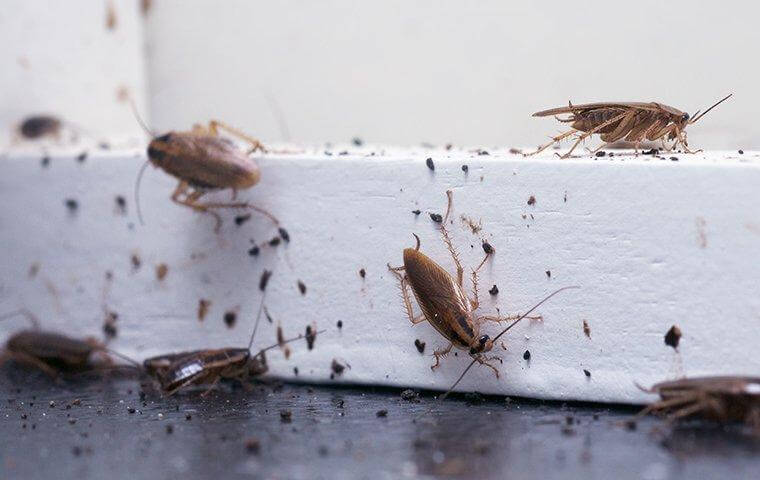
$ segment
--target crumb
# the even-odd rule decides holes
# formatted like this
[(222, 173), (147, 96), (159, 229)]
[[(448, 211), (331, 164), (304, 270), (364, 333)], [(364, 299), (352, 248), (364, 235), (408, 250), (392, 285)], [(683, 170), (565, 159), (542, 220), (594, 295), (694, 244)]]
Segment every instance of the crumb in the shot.
[(494, 284), (492, 288), (489, 290), (489, 294), (493, 295), (494, 296), (498, 294), (499, 292), (498, 286)]
[(589, 370), (585, 369), (583, 369), (583, 371), (586, 377), (589, 378), (591, 377), (591, 372)]
[(366, 272), (364, 268), (362, 268), (359, 270), (359, 274), (361, 278), (365, 278), (366, 274)]
[(239, 215), (234, 218), (234, 221), (237, 226), (240, 226), (249, 220), (252, 216), (250, 213), (245, 214)]
[(667, 332), (664, 338), (665, 344), (675, 349), (678, 347), (682, 333), (679, 327), (673, 325)]
[(413, 210), (412, 213), (416, 216), (420, 215), (421, 214), (421, 210), (417, 209), (415, 210)]
[(442, 217), (440, 214), (432, 213), (430, 213), (430, 219), (436, 223), (442, 223), (443, 218)]
[(583, 323), (583, 331), (585, 335), (589, 338), (591, 338), (591, 332), (590, 327), (587, 321), (584, 318)]
[(432, 171), (436, 170), (435, 169), (435, 167), (432, 157), (431, 159), (430, 157), (426, 159), (426, 164), (428, 168)]
[(307, 288), (305, 284), (300, 280), (298, 280), (297, 283), (298, 288), (301, 294), (304, 295), (306, 294)]
[(205, 318), (211, 305), (211, 301), (206, 299), (199, 299), (197, 312), (197, 316), (199, 321), (203, 321)]
[(272, 271), (266, 270), (265, 269), (262, 273), (260, 280), (259, 287), (260, 291), (264, 292), (266, 288), (269, 280), (272, 275)]
[(234, 311), (230, 310), (230, 311), (225, 312), (223, 318), (224, 322), (227, 327), (227, 328), (232, 329), (235, 325), (237, 317), (237, 313)]
[(531, 354), (529, 350), (526, 350), (523, 355), (523, 359), (527, 361), (529, 361), (531, 357)]
[(281, 239), (287, 243), (289, 243), (290, 239), (290, 238), (289, 234), (287, 230), (281, 227), (277, 229), (279, 230), (278, 231)]
[(387, 417), (388, 413), (388, 410), (386, 409), (381, 409), (376, 412), (376, 416), (380, 418), (385, 417)]
[(426, 344), (426, 343), (419, 340), (420, 339), (415, 339), (415, 340), (414, 344), (417, 350), (420, 354), (423, 354), (425, 350)]
[(165, 263), (161, 263), (156, 266), (156, 276), (157, 280), (161, 281), (165, 278), (168, 273), (168, 267)]
[(535, 205), (536, 201), (535, 196), (531, 195), (526, 203), (531, 206), (534, 205)]

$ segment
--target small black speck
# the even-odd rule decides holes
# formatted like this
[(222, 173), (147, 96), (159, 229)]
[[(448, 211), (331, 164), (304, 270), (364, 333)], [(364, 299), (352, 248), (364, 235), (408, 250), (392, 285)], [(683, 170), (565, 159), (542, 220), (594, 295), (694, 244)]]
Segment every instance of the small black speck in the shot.
[(50, 163), (50, 157), (48, 156), (43, 156), (41, 159), (41, 165), (44, 169), (45, 168), (49, 167)]
[(77, 210), (79, 205), (77, 200), (69, 198), (71, 199), (65, 199), (65, 204), (69, 211), (73, 212)]
[(637, 423), (633, 420), (629, 420), (625, 422), (625, 424), (626, 428), (631, 431), (635, 431), (637, 428)]
[(495, 250), (489, 242), (485, 241), (482, 242), (482, 247), (485, 253), (488, 255), (495, 253)]
[(167, 434), (172, 434), (174, 430), (174, 428), (172, 424), (167, 424), (165, 428)]
[(235, 217), (234, 221), (237, 226), (239, 226), (243, 224), (248, 221), (251, 217), (250, 213), (247, 214), (239, 215)]
[(292, 411), (287, 409), (284, 409), (279, 411), (281, 422), (286, 423), (290, 423), (292, 420)]
[(359, 274), (361, 278), (365, 278), (366, 274), (366, 272), (364, 268), (362, 268), (359, 270)]
[(82, 448), (78, 446), (74, 446), (72, 449), (72, 452), (74, 456), (80, 456), (82, 453)]
[(188, 412), (185, 416), (185, 418), (188, 422), (189, 421), (192, 419), (192, 415), (189, 413)]
[(109, 150), (110, 148), (110, 144), (106, 142), (100, 142), (98, 146), (101, 150)]
[(670, 160), (675, 162), (679, 161), (678, 157), (672, 156), (671, 155)]
[(415, 215), (419, 215), (421, 214), (421, 210), (417, 209), (418, 210), (414, 210), (411, 212)]
[(283, 241), (288, 242), (290, 241), (290, 237), (288, 231), (285, 229), (281, 227), (278, 230), (280, 237)]
[(128, 413), (133, 414), (137, 411), (136, 410), (135, 408), (130, 406), (130, 407), (127, 408)]
[(744, 151), (740, 149), (739, 151), (738, 149), (738, 154), (744, 154)]
[(448, 142), (445, 146), (445, 150), (450, 151), (453, 146), (453, 144), (449, 143)]
[(549, 278), (550, 280), (551, 276), (551, 271), (549, 270), (548, 269), (545, 273), (548, 279)]
[(336, 324), (336, 325), (338, 329), (342, 329), (343, 325), (343, 324), (342, 320), (338, 320)]
[(432, 171), (436, 170), (435, 169), (435, 166), (432, 158), (428, 157), (426, 160), (426, 164), (428, 168)]
[(260, 278), (259, 289), (263, 292), (266, 288), (269, 280), (272, 274), (272, 271), (266, 270), (264, 270)]
[(664, 338), (665, 344), (675, 349), (678, 347), (682, 333), (679, 327), (673, 325), (667, 332)]
[(466, 173), (468, 173), (469, 168), (468, 165), (465, 164), (461, 166), (462, 171)]
[(278, 246), (281, 242), (281, 238), (279, 236), (273, 238), (269, 241), (269, 245), (274, 247)]
[(597, 157), (604, 157), (606, 154), (606, 152), (604, 151), (599, 151), (594, 155)]
[(305, 337), (307, 344), (307, 346), (308, 350), (312, 350), (314, 346), (314, 344), (316, 337), (316, 331), (309, 325), (307, 325), (305, 329)]
[(420, 339), (415, 339), (415, 340), (414, 344), (417, 350), (420, 354), (423, 354), (425, 350), (426, 344), (426, 343), (419, 340)]
[(642, 152), (643, 155), (655, 155), (659, 153), (659, 149), (655, 148), (650, 149), (650, 150)]
[(497, 285), (493, 285), (493, 287), (489, 290), (489, 294), (490, 294), (493, 296), (497, 295), (499, 292)]
[(115, 197), (115, 201), (120, 214), (125, 214), (126, 212), (126, 199), (123, 195), (118, 195)]
[(523, 359), (527, 361), (529, 361), (531, 357), (531, 354), (529, 350), (526, 350), (523, 355)]
[(362, 146), (364, 142), (363, 141), (360, 137), (354, 137), (352, 140), (352, 144), (357, 147)]
[(343, 156), (348, 155), (349, 152), (347, 151), (342, 151), (337, 155)]
[(535, 197), (532, 195), (528, 198), (527, 204), (531, 206), (534, 205), (535, 205), (536, 201)]
[(258, 246), (254, 246), (248, 250), (248, 254), (251, 256), (258, 256), (260, 250)]
[(228, 329), (229, 328), (233, 328), (236, 322), (236, 318), (237, 316), (236, 312), (232, 311), (228, 311), (224, 313), (224, 314), (223, 320)]
[(299, 371), (298, 367), (294, 367), (293, 370), (294, 375), (298, 377)]
[(86, 151), (81, 153), (76, 157), (76, 159), (79, 163), (83, 163), (86, 159), (88, 154)]
[(305, 284), (300, 280), (298, 280), (297, 285), (299, 290), (302, 295), (305, 295), (307, 290), (307, 288)]
[(441, 215), (440, 214), (432, 213), (430, 215), (431, 220), (435, 222), (436, 223), (441, 223), (442, 221), (443, 220)]
[(485, 150), (479, 150), (478, 153), (478, 155), (489, 155), (489, 152)]
[(591, 377), (591, 372), (589, 370), (585, 369), (583, 371), (586, 377), (589, 378)]
[(387, 417), (388, 413), (388, 410), (386, 409), (381, 409), (376, 412), (376, 416), (380, 418), (385, 417)]

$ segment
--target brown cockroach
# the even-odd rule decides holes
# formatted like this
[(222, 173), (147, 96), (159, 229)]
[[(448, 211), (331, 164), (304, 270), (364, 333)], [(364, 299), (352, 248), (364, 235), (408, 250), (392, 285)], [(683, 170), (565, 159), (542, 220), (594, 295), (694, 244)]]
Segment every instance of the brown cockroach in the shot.
[(63, 123), (59, 118), (51, 115), (43, 115), (33, 115), (26, 118), (22, 121), (18, 127), (18, 133), (23, 137), (27, 139), (34, 140), (48, 136), (59, 138)]
[[(452, 208), (453, 194), (449, 189), (447, 193), (448, 201), (447, 210), (440, 227), (444, 242), (453, 258), (457, 271), (456, 279), (434, 261), (420, 252), (420, 241), (416, 234), (416, 248), (405, 248), (403, 252), (404, 265), (399, 267), (388, 266), (389, 270), (398, 278), (407, 315), (413, 325), (427, 320), (441, 335), (449, 341), (448, 347), (434, 350), (435, 364), (431, 366), (433, 370), (439, 366), (441, 358), (448, 354), (453, 347), (469, 352), (476, 362), (491, 368), (498, 378), (500, 373), (490, 361), (500, 359), (494, 356), (489, 357), (484, 354), (492, 350), (493, 340), (486, 334), (480, 335), (480, 327), (485, 321), (501, 322), (514, 320), (516, 316), (502, 316), (478, 315), (474, 312), (479, 308), (478, 287), (478, 272), (494, 252), (492, 248), (484, 248), (485, 257), (471, 273), (473, 288), (473, 299), (468, 296), (463, 287), (463, 269), (446, 227)], [(422, 312), (415, 317), (409, 291), (410, 287)], [(531, 318), (540, 320), (540, 316)]]
[[(251, 188), (260, 181), (260, 171), (256, 162), (247, 155), (256, 151), (267, 152), (260, 141), (234, 128), (216, 120), (210, 121), (207, 127), (195, 125), (191, 131), (172, 131), (160, 136), (154, 135), (140, 118), (135, 108), (134, 113), (141, 125), (152, 138), (147, 149), (148, 158), (139, 171), (135, 187), (135, 197), (138, 217), (143, 224), (139, 200), (139, 185), (144, 171), (149, 163), (178, 179), (179, 183), (171, 196), (172, 201), (190, 208), (196, 211), (212, 215), (216, 222), (214, 231), (218, 232), (222, 223), (221, 216), (214, 210), (225, 208), (254, 210), (268, 217), (275, 225), (279, 226), (279, 220), (266, 210), (247, 202), (234, 202), (238, 190)], [(210, 191), (232, 189), (232, 202), (200, 202), (201, 198)], [(242, 150), (229, 140), (220, 136), (219, 130), (223, 130), (251, 144), (252, 148), (247, 152)]]
[(134, 365), (139, 366), (137, 362), (108, 348), (104, 344), (93, 338), (88, 338), (83, 340), (71, 338), (59, 333), (40, 330), (38, 319), (29, 310), (22, 309), (2, 315), (0, 319), (4, 319), (19, 315), (25, 316), (32, 324), (33, 328), (24, 330), (14, 334), (7, 341), (5, 350), (0, 354), (0, 364), (7, 360), (11, 360), (36, 367), (45, 373), (54, 378), (61, 372), (80, 372), (97, 369), (98, 365), (93, 362), (93, 353), (98, 352), (105, 354), (101, 362), (105, 365), (112, 365), (111, 354), (126, 360)]
[[(670, 106), (655, 102), (608, 102), (574, 105), (570, 103), (567, 107), (562, 107), (536, 112), (533, 117), (553, 116), (562, 123), (571, 123), (571, 129), (552, 138), (551, 142), (541, 146), (535, 152), (523, 154), (527, 156), (534, 155), (570, 136), (579, 134), (571, 149), (559, 158), (568, 158), (576, 147), (584, 140), (594, 134), (599, 134), (604, 143), (591, 153), (593, 153), (612, 143), (622, 140), (633, 142), (637, 153), (640, 142), (644, 140), (652, 141), (661, 140), (663, 144), (667, 140), (675, 140), (669, 151), (681, 144), (686, 153), (696, 153), (702, 150), (693, 151), (689, 149), (685, 131), (686, 127), (696, 122), (711, 110), (733, 95), (729, 94), (699, 115), (699, 111), (692, 115)], [(558, 118), (562, 114), (570, 114), (569, 118)]]
[(738, 422), (747, 424), (760, 431), (760, 377), (734, 376), (705, 376), (680, 379), (658, 383), (648, 389), (638, 386), (642, 391), (659, 395), (662, 399), (643, 409), (636, 417), (641, 417), (650, 413), (665, 414), (668, 422), (673, 422), (687, 418), (700, 418), (721, 423)]

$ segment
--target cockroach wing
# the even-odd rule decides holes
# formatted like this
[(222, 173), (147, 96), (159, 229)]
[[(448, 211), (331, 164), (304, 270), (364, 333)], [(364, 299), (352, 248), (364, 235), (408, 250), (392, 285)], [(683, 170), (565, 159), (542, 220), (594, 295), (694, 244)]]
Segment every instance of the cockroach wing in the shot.
[[(636, 109), (650, 111), (660, 111), (667, 106), (653, 102), (601, 102), (597, 103), (593, 103), (572, 105), (545, 110), (534, 113), (532, 116), (536, 117), (551, 116), (568, 113), (576, 113), (593, 110), (610, 108), (625, 109)], [(672, 107), (667, 107), (671, 109)]]

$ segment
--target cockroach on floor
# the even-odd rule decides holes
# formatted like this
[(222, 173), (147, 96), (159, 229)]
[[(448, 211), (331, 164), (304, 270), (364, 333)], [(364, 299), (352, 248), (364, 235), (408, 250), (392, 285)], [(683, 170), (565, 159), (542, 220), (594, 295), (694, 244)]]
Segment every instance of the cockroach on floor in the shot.
[(172, 395), (186, 387), (193, 385), (210, 384), (209, 388), (203, 392), (202, 396), (207, 395), (221, 379), (231, 379), (239, 381), (242, 385), (247, 386), (246, 379), (255, 376), (263, 375), (268, 370), (265, 353), (269, 350), (306, 337), (302, 335), (282, 341), (262, 349), (255, 355), (251, 355), (251, 348), (259, 322), (263, 306), (262, 298), (262, 306), (259, 310), (252, 334), (247, 348), (226, 348), (190, 351), (153, 357), (146, 359), (143, 364), (146, 372), (157, 380), (163, 392), (168, 395)]
[[(434, 350), (435, 364), (430, 367), (434, 370), (440, 365), (440, 359), (448, 354), (453, 347), (469, 352), (476, 362), (491, 368), (498, 379), (499, 371), (489, 362), (500, 358), (493, 356), (489, 357), (484, 354), (492, 350), (493, 340), (486, 334), (480, 335), (480, 327), (485, 321), (500, 322), (514, 320), (516, 316), (495, 316), (485, 315), (479, 316), (474, 312), (479, 308), (478, 287), (478, 272), (494, 252), (492, 248), (486, 250), (485, 258), (471, 273), (473, 288), (473, 299), (468, 296), (463, 287), (463, 268), (450, 238), (447, 228), (453, 202), (453, 194), (449, 189), (447, 193), (448, 201), (447, 210), (440, 227), (443, 239), (455, 263), (457, 271), (456, 279), (434, 261), (420, 252), (420, 241), (416, 234), (416, 248), (405, 248), (403, 252), (404, 265), (399, 267), (388, 266), (389, 270), (398, 278), (407, 315), (413, 325), (427, 320), (449, 343), (448, 347)], [(410, 287), (422, 311), (419, 315), (415, 315), (409, 293)]]
[[(54, 378), (61, 372), (82, 372), (112, 366), (113, 362), (110, 355), (114, 355), (124, 359), (135, 365), (139, 365), (133, 360), (108, 348), (102, 343), (93, 338), (83, 340), (70, 338), (64, 335), (39, 329), (39, 321), (31, 312), (22, 309), (2, 315), (0, 319), (4, 319), (19, 315), (25, 316), (32, 324), (33, 328), (24, 330), (14, 334), (8, 339), (5, 349), (0, 355), (0, 364), (8, 360), (12, 360), (35, 367)], [(93, 356), (96, 351), (103, 354), (99, 362), (95, 362)]]
[[(527, 156), (534, 155), (570, 136), (578, 134), (576, 141), (567, 153), (559, 158), (568, 158), (576, 147), (589, 136), (598, 133), (604, 143), (591, 153), (593, 154), (612, 143), (622, 140), (633, 142), (637, 154), (639, 145), (643, 140), (656, 141), (675, 140), (669, 151), (681, 144), (686, 153), (696, 153), (702, 150), (693, 151), (689, 149), (685, 130), (687, 126), (695, 123), (711, 110), (733, 95), (729, 94), (699, 115), (699, 111), (691, 116), (687, 113), (670, 106), (655, 102), (609, 102), (574, 105), (570, 103), (567, 107), (562, 107), (541, 111), (533, 114), (534, 117), (554, 116), (561, 123), (571, 123), (571, 129), (552, 138), (551, 142), (541, 146), (535, 152), (523, 154)], [(558, 118), (559, 114), (570, 114), (569, 118)]]
[[(260, 171), (258, 165), (248, 155), (256, 151), (267, 152), (260, 141), (236, 129), (216, 120), (210, 121), (207, 127), (195, 125), (191, 131), (172, 131), (160, 136), (154, 135), (140, 118), (135, 109), (135, 114), (140, 124), (152, 138), (147, 149), (148, 158), (139, 171), (135, 189), (136, 204), (139, 220), (143, 223), (138, 197), (140, 181), (147, 164), (152, 164), (178, 179), (179, 183), (172, 194), (171, 199), (176, 203), (213, 216), (216, 222), (214, 231), (218, 232), (222, 223), (221, 217), (215, 210), (225, 208), (254, 210), (268, 217), (275, 225), (279, 226), (279, 220), (266, 210), (247, 202), (234, 202), (238, 190), (251, 188), (260, 181)], [(201, 198), (210, 191), (232, 189), (232, 202), (213, 202), (201, 203)], [(221, 137), (219, 133), (221, 129), (251, 144), (252, 148), (247, 152), (242, 150), (228, 139)]]
[(738, 422), (747, 424), (760, 431), (760, 377), (730, 376), (707, 376), (688, 378), (658, 383), (647, 389), (639, 386), (644, 392), (658, 394), (662, 399), (644, 408), (636, 417), (640, 417), (652, 413), (664, 414), (669, 423), (688, 418), (700, 418), (721, 423)]

